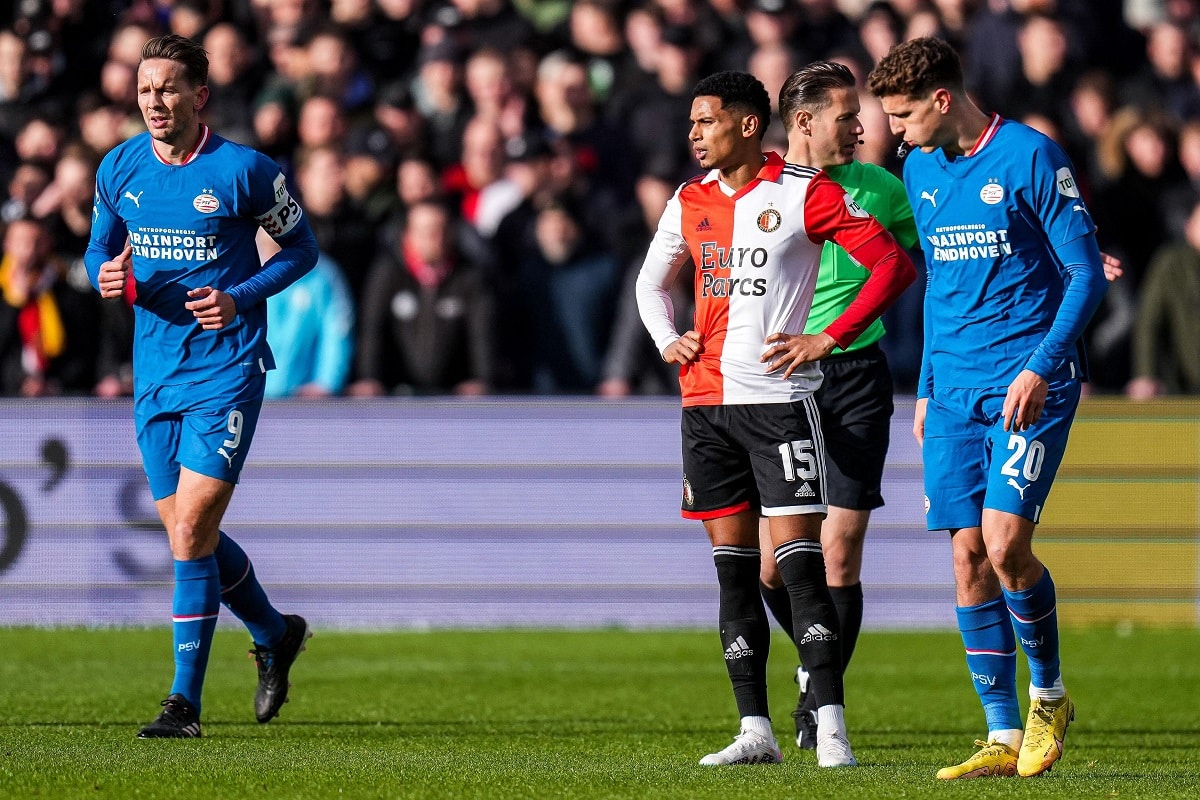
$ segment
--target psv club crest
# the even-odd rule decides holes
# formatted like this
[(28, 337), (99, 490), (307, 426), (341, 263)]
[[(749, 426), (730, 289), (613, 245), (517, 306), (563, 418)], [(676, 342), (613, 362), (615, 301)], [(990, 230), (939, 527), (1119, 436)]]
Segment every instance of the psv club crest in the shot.
[(782, 220), (780, 213), (773, 208), (769, 207), (760, 213), (757, 218), (757, 225), (761, 232), (770, 233), (776, 231), (781, 226)]

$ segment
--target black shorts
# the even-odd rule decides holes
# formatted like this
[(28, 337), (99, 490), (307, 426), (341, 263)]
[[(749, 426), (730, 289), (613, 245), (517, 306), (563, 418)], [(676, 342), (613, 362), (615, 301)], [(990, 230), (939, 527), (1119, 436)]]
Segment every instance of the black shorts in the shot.
[(684, 470), (682, 516), (691, 519), (713, 519), (751, 510), (767, 516), (826, 513), (825, 446), (822, 439), (819, 409), (812, 397), (792, 403), (685, 407), (681, 422)]
[(885, 354), (877, 344), (859, 350), (823, 359), (820, 366), (824, 375), (821, 387), (814, 395), (819, 407), (826, 448), (829, 505), (855, 510), (870, 510), (885, 505), (881, 493), (881, 482), (890, 439), (890, 422), (894, 411), (892, 379)]

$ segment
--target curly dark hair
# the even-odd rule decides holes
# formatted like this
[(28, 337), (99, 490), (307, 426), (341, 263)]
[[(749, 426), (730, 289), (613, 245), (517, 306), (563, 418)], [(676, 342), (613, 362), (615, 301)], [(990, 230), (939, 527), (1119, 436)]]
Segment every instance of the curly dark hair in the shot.
[(197, 87), (206, 85), (208, 81), (209, 62), (207, 53), (203, 46), (192, 40), (176, 34), (169, 34), (153, 38), (145, 43), (141, 52), (141, 60), (164, 59), (176, 62), (184, 66), (184, 76), (192, 85)]
[(901, 96), (911, 98), (922, 97), (941, 87), (961, 91), (964, 84), (962, 65), (957, 53), (947, 42), (931, 37), (921, 37), (894, 46), (869, 74), (867, 82), (867, 89), (877, 97)]
[(764, 135), (770, 123), (771, 113), (770, 97), (764, 85), (750, 73), (738, 71), (721, 71), (703, 78), (696, 85), (693, 91), (693, 98), (705, 96), (720, 98), (723, 108), (753, 114), (759, 119), (759, 136)]

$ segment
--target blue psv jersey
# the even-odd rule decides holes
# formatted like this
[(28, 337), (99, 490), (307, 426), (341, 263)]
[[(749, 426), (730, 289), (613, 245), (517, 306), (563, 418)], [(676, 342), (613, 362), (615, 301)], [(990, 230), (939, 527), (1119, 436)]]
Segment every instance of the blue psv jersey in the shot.
[[(1094, 233), (1095, 226), (1078, 189), (1069, 159), (1056, 143), (1027, 126), (995, 117), (972, 153), (949, 160), (940, 148), (928, 153), (914, 149), (904, 163), (904, 182), (913, 210), (927, 264), (925, 347), (919, 396), (928, 397), (934, 387), (977, 388), (1008, 386), (1023, 369), (1032, 369), (1048, 381), (1083, 377), (1085, 363), (1079, 336), (1091, 310), (1061, 340), (1049, 336), (1072, 276), (1055, 251)], [(1086, 305), (1093, 309), (1103, 292), (1103, 279), (1097, 284), (1093, 272), (1101, 270), (1097, 252), (1096, 264), (1086, 264)]]
[[(115, 147), (103, 160), (97, 172), (91, 238), (85, 260), (94, 286), (102, 263), (119, 255), (128, 240), (132, 247), (132, 273), (136, 283), (134, 369), (138, 379), (158, 384), (182, 384), (230, 374), (254, 375), (275, 367), (266, 337), (267, 318), (264, 299), (310, 269), (317, 256), (316, 242), (298, 204), (290, 197), (278, 165), (259, 152), (219, 137), (204, 127), (197, 149), (181, 164), (168, 164), (155, 153), (149, 133), (143, 133)], [(231, 324), (218, 331), (203, 330), (186, 307), (188, 290), (208, 286), (227, 292), (236, 301), (237, 313)], [(254, 240), (260, 226), (284, 247), (297, 248), (298, 258), (280, 254), (264, 269)]]

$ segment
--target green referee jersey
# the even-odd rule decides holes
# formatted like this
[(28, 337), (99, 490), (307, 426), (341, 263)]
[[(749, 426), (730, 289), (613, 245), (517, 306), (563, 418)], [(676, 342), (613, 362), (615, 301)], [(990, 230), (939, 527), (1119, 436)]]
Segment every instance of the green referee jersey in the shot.
[[(874, 216), (904, 248), (911, 249), (917, 242), (917, 233), (911, 208), (902, 182), (884, 168), (874, 164), (854, 161), (825, 169), (831, 178), (841, 185), (860, 206)], [(827, 241), (823, 248), (812, 308), (805, 329), (807, 335), (821, 332), (848, 307), (858, 294), (870, 273), (858, 264), (839, 246)], [(877, 319), (849, 346), (848, 351), (860, 349), (881, 340), (885, 332), (882, 321)], [(839, 346), (834, 352), (843, 352)]]

